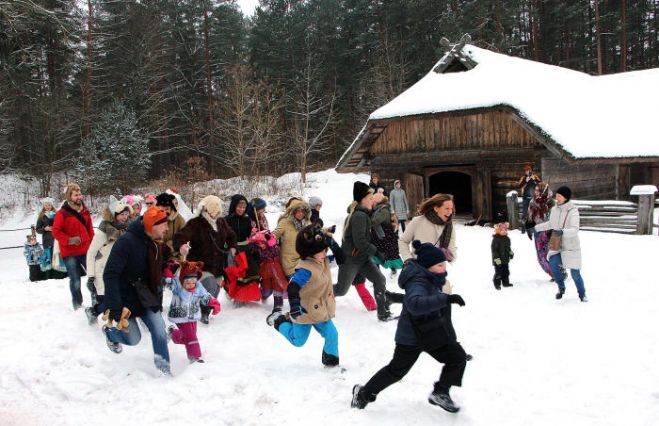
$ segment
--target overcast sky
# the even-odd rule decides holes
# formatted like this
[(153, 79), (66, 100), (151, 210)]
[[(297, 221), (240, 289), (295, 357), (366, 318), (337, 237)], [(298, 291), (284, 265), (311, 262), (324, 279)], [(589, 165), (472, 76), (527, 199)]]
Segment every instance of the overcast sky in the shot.
[(244, 15), (249, 15), (249, 16), (253, 15), (255, 9), (258, 4), (259, 0), (237, 0), (237, 4), (240, 6), (242, 11)]

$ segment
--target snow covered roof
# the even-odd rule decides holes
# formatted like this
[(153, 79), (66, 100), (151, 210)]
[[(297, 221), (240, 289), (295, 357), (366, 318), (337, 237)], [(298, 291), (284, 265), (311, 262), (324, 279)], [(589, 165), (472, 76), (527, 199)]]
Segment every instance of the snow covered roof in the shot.
[[(600, 76), (594, 76), (563, 68), (492, 52), (467, 44), (460, 52), (461, 57), (478, 65), (468, 71), (439, 73), (434, 69), (445, 69), (450, 52), (434, 65), (429, 73), (411, 87), (370, 115), (369, 121), (501, 106), (511, 107), (525, 120), (574, 159), (659, 156), (659, 133), (656, 129), (657, 113), (659, 109), (659, 69), (655, 69)], [(368, 122), (338, 164), (354, 151), (361, 142), (368, 127)]]

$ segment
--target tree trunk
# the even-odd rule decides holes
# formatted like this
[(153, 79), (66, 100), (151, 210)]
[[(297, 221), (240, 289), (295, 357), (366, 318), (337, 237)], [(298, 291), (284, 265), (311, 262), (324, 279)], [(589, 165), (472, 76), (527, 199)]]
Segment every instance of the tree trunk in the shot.
[(603, 74), (602, 54), (601, 37), (600, 22), (599, 5), (599, 0), (595, 0), (595, 14), (596, 34), (597, 56), (597, 72), (599, 76)]
[(627, 68), (627, 42), (626, 25), (627, 27), (626, 20), (626, 0), (621, 0), (621, 50), (620, 48), (621, 54), (621, 65), (620, 69), (623, 73)]
[(208, 9), (207, 6), (204, 10), (204, 37), (205, 59), (206, 70), (208, 114), (208, 130), (210, 146), (212, 147), (213, 117), (213, 102), (212, 87), (211, 76), (210, 53), (209, 41), (208, 22)]

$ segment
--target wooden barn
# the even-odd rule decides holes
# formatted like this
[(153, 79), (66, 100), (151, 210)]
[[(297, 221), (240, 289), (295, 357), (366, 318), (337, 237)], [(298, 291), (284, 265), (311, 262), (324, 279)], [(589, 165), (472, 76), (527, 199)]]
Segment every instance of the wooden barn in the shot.
[(462, 43), (447, 48), (447, 52), (428, 74), (403, 93), (371, 114), (363, 128), (337, 164), (337, 172), (376, 172), (387, 188), (392, 188), (394, 179), (400, 179), (412, 205), (416, 205), (424, 198), (439, 192), (454, 194), (458, 213), (471, 213), (474, 218), (489, 220), (505, 217), (507, 192), (514, 189), (525, 164), (532, 164), (537, 173), (554, 188), (567, 183), (571, 187), (575, 198), (627, 200), (634, 184), (659, 184), (659, 133), (655, 124), (659, 117), (659, 69), (595, 77), (579, 72), (500, 54)]

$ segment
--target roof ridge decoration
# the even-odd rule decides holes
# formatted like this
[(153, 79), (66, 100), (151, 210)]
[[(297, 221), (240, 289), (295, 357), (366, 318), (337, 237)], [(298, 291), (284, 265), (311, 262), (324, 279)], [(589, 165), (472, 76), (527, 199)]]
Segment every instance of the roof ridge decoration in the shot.
[(433, 72), (440, 74), (447, 72), (467, 71), (473, 69), (478, 63), (462, 49), (466, 46), (465, 45), (471, 42), (471, 36), (468, 34), (464, 34), (456, 44), (451, 44), (449, 40), (445, 37), (441, 38), (440, 43), (441, 47), (447, 52), (445, 54), (433, 69)]

